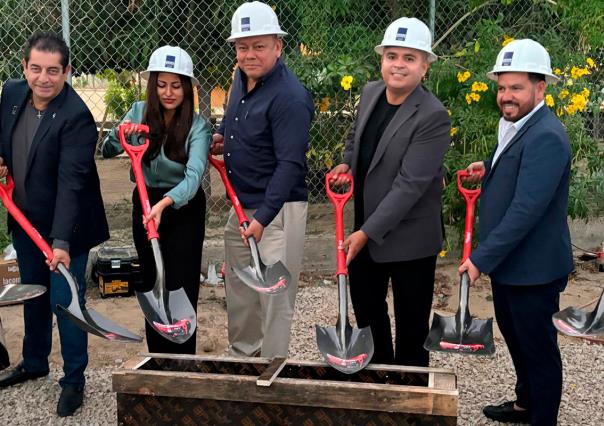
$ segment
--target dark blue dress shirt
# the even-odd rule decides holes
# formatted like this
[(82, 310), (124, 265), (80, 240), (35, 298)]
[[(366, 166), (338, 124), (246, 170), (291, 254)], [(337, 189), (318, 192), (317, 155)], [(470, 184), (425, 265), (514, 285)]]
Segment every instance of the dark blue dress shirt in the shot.
[(305, 179), (307, 172), (306, 155), (309, 145), (309, 129), (314, 112), (314, 108), (311, 96), (290, 70), (279, 59), (274, 67), (256, 83), (255, 87), (248, 94), (246, 76), (240, 69), (236, 72), (225, 116), (218, 132), (224, 136), (224, 157), (228, 175), (242, 205), (246, 208), (258, 209), (253, 217), (263, 226), (267, 226), (279, 212), (285, 202), (300, 201), (307, 201), (308, 195)]

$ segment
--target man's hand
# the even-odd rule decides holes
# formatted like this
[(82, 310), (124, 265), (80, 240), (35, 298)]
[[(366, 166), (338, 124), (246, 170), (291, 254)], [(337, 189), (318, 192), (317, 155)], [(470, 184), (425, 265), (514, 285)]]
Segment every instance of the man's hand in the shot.
[(224, 136), (218, 133), (216, 133), (212, 135), (212, 143), (210, 147), (210, 153), (213, 155), (219, 155), (223, 154), (224, 150)]
[(240, 231), (243, 242), (246, 247), (250, 246), (249, 245), (248, 240), (249, 237), (253, 236), (257, 243), (261, 240), (263, 234), (264, 226), (254, 219), (245, 231), (243, 227), (240, 227)]
[(68, 269), (70, 265), (70, 256), (68, 252), (62, 249), (54, 248), (53, 251), (53, 257), (51, 261), (45, 261), (49, 266), (51, 271), (55, 271), (59, 263), (63, 263)]
[(169, 197), (164, 197), (152, 207), (150, 213), (145, 218), (143, 215), (143, 224), (146, 228), (147, 223), (151, 220), (154, 220), (157, 230), (160, 224), (161, 220), (162, 213), (165, 208), (173, 204), (173, 200)]
[(1, 156), (0, 159), (0, 179), (5, 178), (8, 174), (8, 170), (7, 166), (6, 166), (3, 158)]
[(483, 160), (478, 162), (474, 162), (469, 165), (465, 170), (471, 175), (463, 180), (470, 183), (479, 183), (484, 175), (486, 169)]
[(366, 244), (369, 238), (365, 232), (361, 230), (357, 230), (359, 231), (354, 232), (345, 240), (343, 244), (344, 248), (347, 252), (346, 264), (349, 265), (350, 263), (362, 249)]
[(342, 163), (333, 168), (331, 171), (332, 176), (330, 182), (334, 186), (341, 186), (349, 182), (343, 177), (341, 175), (349, 173), (350, 167), (346, 164)]
[(469, 258), (464, 262), (462, 264), (458, 270), (458, 271), (461, 276), (464, 272), (468, 272), (468, 273), (470, 280), (470, 285), (474, 285), (476, 280), (480, 277), (481, 273), (471, 261)]

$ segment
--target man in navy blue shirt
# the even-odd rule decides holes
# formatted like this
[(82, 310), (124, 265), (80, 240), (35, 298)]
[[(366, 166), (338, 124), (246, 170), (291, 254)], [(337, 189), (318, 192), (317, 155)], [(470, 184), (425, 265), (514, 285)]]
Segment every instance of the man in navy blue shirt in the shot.
[(234, 266), (242, 268), (250, 264), (250, 252), (241, 242), (252, 236), (258, 241), (261, 256), (266, 265), (282, 260), (292, 275), (286, 292), (275, 295), (262, 295), (247, 287), (233, 273), (226, 273), (226, 289), (230, 351), (232, 355), (274, 357), (287, 355), (298, 280), (302, 259), (307, 212), (306, 157), (309, 141), (309, 128), (314, 112), (311, 96), (294, 75), (281, 61), (282, 43), (281, 37), (287, 34), (280, 29), (276, 14), (268, 5), (257, 1), (241, 5), (233, 15), (231, 34), (227, 41), (235, 43), (237, 67), (226, 112), (222, 124), (213, 138), (212, 154), (224, 154), (228, 176), (250, 221), (247, 230), (240, 229), (236, 214), (231, 210), (225, 230), (225, 260), (229, 269)]

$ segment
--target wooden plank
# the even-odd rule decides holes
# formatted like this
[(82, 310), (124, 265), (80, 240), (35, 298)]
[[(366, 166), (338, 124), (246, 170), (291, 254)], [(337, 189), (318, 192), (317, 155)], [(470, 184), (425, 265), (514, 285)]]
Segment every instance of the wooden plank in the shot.
[[(402, 373), (445, 373), (454, 374), (454, 371), (451, 369), (426, 367), (406, 366), (386, 364), (370, 364), (364, 369), (369, 370), (390, 371)], [(287, 361), (288, 365), (318, 367), (323, 368), (327, 365), (323, 362), (289, 359)]]
[(454, 390), (457, 388), (456, 383), (456, 376), (451, 374), (437, 373), (432, 374), (434, 382), (434, 387), (440, 389)]
[(256, 386), (263, 386), (267, 387), (271, 385), (274, 380), (286, 365), (286, 359), (282, 357), (276, 357), (273, 361), (269, 366), (258, 378), (256, 382)]
[(121, 368), (129, 370), (136, 370), (138, 369), (148, 361), (152, 358), (152, 357), (139, 355), (132, 358), (122, 363)]
[(399, 386), (379, 384), (366, 384), (313, 380), (276, 378), (270, 387), (255, 386), (255, 377), (234, 375), (147, 371), (138, 370), (113, 375), (113, 391), (120, 393), (203, 399), (296, 405), (302, 406), (397, 412), (451, 416), (457, 416), (458, 390), (445, 390), (411, 386)]

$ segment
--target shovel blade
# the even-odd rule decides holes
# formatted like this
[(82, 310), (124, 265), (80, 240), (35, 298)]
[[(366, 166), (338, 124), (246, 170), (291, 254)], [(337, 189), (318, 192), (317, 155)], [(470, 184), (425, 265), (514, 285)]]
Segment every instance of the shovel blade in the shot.
[(47, 290), (45, 286), (33, 284), (7, 284), (9, 285), (0, 286), (0, 306), (5, 306), (22, 302), (26, 300), (34, 298), (44, 294)]
[(495, 346), (493, 337), (492, 318), (484, 320), (477, 319), (469, 316), (462, 327), (457, 316), (449, 316), (445, 317), (435, 313), (430, 331), (424, 344), (424, 348), (429, 351), (433, 351), (464, 354), (465, 355), (492, 355), (495, 351)]
[(336, 327), (324, 327), (316, 325), (316, 338), (318, 347), (326, 363), (342, 373), (351, 374), (358, 372), (368, 365), (373, 355), (374, 349), (372, 334), (370, 328), (352, 329), (348, 324), (343, 339)]
[(598, 310), (589, 312), (573, 307), (569, 307), (553, 315), (552, 320), (555, 327), (561, 332), (572, 337), (578, 337), (588, 339), (598, 339), (604, 337), (604, 318), (602, 314), (598, 315)]
[(142, 338), (101, 315), (93, 309), (81, 309), (77, 303), (72, 302), (67, 308), (61, 305), (57, 305), (57, 308), (62, 311), (81, 329), (89, 333), (112, 341), (133, 342), (141, 342)]
[(153, 291), (141, 292), (136, 292), (137, 297), (143, 313), (148, 323), (160, 334), (165, 338), (175, 343), (180, 344), (188, 340), (192, 335), (196, 328), (196, 316), (195, 311), (188, 298), (183, 288), (167, 292), (166, 297), (167, 301), (157, 297)]
[(261, 264), (260, 270), (250, 265), (242, 269), (235, 267), (231, 268), (238, 278), (247, 286), (260, 293), (273, 295), (281, 293), (285, 291), (291, 279), (291, 274), (280, 260), (274, 264), (266, 266)]

